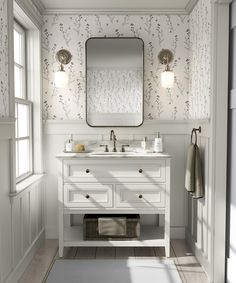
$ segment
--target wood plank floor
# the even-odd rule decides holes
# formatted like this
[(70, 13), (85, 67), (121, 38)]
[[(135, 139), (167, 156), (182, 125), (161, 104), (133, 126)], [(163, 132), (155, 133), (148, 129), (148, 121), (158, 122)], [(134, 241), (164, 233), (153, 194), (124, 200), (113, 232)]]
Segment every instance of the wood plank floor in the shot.
[[(80, 247), (78, 248), (68, 248), (65, 252), (65, 259), (113, 259), (138, 258), (165, 258), (164, 248), (142, 248), (122, 247), (118, 248), (112, 247), (104, 247), (93, 248)], [(184, 240), (171, 240), (171, 250), (170, 257), (175, 263), (183, 283), (208, 283), (207, 277), (200, 265), (186, 244)], [(55, 257), (58, 257), (57, 251), (58, 251), (58, 240), (45, 240), (44, 245), (40, 248), (28, 267), (19, 281), (19, 283), (42, 283)]]

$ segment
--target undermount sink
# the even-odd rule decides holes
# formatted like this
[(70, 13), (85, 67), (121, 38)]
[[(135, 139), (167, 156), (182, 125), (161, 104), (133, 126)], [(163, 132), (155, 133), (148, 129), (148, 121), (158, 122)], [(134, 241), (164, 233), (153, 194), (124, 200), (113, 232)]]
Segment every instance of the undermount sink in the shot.
[(132, 152), (107, 152), (99, 151), (95, 151), (90, 153), (92, 155), (98, 155), (105, 156), (103, 155), (108, 156), (120, 156), (133, 155), (136, 153)]

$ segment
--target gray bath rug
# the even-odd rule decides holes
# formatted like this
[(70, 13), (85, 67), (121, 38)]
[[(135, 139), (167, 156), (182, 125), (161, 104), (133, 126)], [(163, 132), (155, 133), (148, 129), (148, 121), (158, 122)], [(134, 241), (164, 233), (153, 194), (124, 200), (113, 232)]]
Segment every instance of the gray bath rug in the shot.
[(146, 259), (131, 259), (123, 260), (125, 259), (103, 260), (96, 259), (92, 260), (56, 260), (47, 278), (46, 283), (182, 283), (175, 265), (172, 260)]

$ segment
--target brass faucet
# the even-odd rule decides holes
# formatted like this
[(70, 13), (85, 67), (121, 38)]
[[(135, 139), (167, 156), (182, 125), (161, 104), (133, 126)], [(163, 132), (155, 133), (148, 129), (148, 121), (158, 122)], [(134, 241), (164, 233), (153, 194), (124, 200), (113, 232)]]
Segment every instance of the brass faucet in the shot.
[(113, 129), (112, 131), (111, 129), (110, 136), (110, 140), (112, 141), (113, 139), (113, 150), (111, 151), (116, 152), (117, 152), (116, 145), (116, 140), (117, 142), (116, 136)]

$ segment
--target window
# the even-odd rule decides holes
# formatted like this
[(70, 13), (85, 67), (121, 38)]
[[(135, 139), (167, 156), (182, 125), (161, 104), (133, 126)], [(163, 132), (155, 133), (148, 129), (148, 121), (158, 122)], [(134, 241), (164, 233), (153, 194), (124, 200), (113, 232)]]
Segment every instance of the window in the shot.
[(26, 83), (26, 74), (27, 70), (26, 57), (26, 31), (22, 26), (15, 22), (14, 25), (14, 77), (15, 99), (15, 105), (16, 127), (15, 139), (16, 153), (16, 181), (18, 182), (31, 175), (33, 170), (32, 165), (32, 102), (28, 99)]

